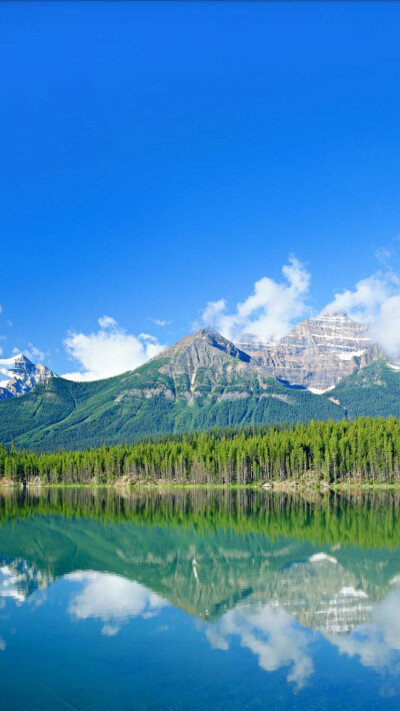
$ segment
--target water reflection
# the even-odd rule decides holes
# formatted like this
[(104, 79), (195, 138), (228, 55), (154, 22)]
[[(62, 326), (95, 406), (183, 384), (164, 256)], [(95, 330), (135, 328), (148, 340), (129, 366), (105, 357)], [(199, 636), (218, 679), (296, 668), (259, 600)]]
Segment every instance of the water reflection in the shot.
[(12, 560), (4, 558), (2, 566), (0, 563), (0, 598), (13, 598), (19, 603), (24, 602), (35, 589), (44, 590), (53, 582), (53, 576), (47, 572), (40, 570), (36, 566), (31, 564), (26, 560), (16, 559)]
[(309, 637), (300, 627), (294, 618), (278, 605), (257, 603), (253, 605), (240, 606), (226, 613), (216, 625), (208, 629), (206, 635), (213, 649), (229, 650), (229, 638), (233, 635), (239, 636), (242, 646), (252, 652), (256, 657), (261, 668), (269, 673), (283, 667), (291, 668), (287, 676), (287, 682), (294, 682), (298, 688), (302, 688), (313, 673), (314, 667), (309, 647)]
[(400, 658), (398, 653), (400, 649), (400, 588), (392, 592), (378, 605), (371, 609), (371, 623), (357, 626), (347, 636), (333, 635), (328, 636), (331, 643), (335, 645), (340, 652), (351, 657), (357, 656), (363, 666), (378, 670), (386, 670), (396, 674), (400, 671)]
[(101, 631), (103, 635), (112, 636), (117, 634), (122, 624), (135, 617), (140, 616), (144, 619), (156, 616), (167, 603), (157, 595), (142, 585), (117, 576), (90, 571), (73, 573), (65, 576), (67, 580), (82, 583), (81, 591), (73, 595), (68, 606), (68, 613), (77, 620), (86, 620), (90, 618), (101, 620), (104, 624)]
[[(19, 634), (23, 651), (31, 646), (33, 628), (44, 649), (49, 631), (45, 623), (36, 628), (35, 617), (64, 627), (64, 638), (77, 645), (93, 630), (93, 642), (87, 654), (91, 657), (101, 653), (109, 666), (112, 654), (120, 658), (137, 635), (141, 635), (141, 651), (135, 660), (138, 670), (161, 654), (161, 644), (149, 641), (158, 630), (168, 631), (170, 650), (183, 649), (179, 665), (180, 678), (193, 682), (197, 657), (208, 670), (207, 682), (211, 690), (233, 664), (241, 687), (236, 708), (255, 708), (265, 680), (271, 684), (282, 675), (287, 683), (287, 694), (302, 693), (308, 706), (326, 693), (326, 708), (335, 708), (332, 685), (348, 694), (340, 707), (350, 708), (363, 683), (368, 686), (362, 708), (377, 708), (387, 699), (400, 698), (400, 592), (399, 501), (395, 495), (382, 494), (377, 497), (324, 497), (306, 500), (299, 497), (219, 492), (113, 495), (109, 492), (10, 492), (0, 498), (0, 659), (6, 659)], [(143, 709), (157, 684), (173, 696), (173, 656), (165, 651), (162, 666), (154, 668), (154, 689), (143, 686)], [(112, 664), (103, 691), (111, 694)], [(197, 680), (197, 694), (204, 694), (204, 678)], [(285, 708), (293, 696), (286, 696), (275, 708)], [(214, 701), (206, 701), (210, 708), (225, 708)], [(127, 685), (133, 670), (125, 670)]]

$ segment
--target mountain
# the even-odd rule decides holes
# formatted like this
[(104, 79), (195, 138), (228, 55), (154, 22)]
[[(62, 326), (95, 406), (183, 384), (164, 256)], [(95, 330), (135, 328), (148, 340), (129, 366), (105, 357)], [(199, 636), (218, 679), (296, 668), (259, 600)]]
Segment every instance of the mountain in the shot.
[(252, 358), (212, 329), (202, 329), (198, 333), (188, 336), (164, 351), (140, 368), (106, 380), (91, 382), (74, 382), (59, 378), (51, 378), (39, 384), (22, 398), (13, 398), (0, 403), (0, 442), (39, 449), (66, 448), (75, 449), (132, 440), (147, 436), (162, 435), (219, 427), (281, 422), (308, 421), (312, 419), (341, 419), (344, 414), (343, 408), (327, 398), (314, 395), (304, 389), (288, 388), (266, 372), (265, 368), (253, 362)]
[(266, 369), (269, 374), (287, 383), (304, 386), (315, 392), (320, 393), (336, 385), (342, 378), (367, 365), (382, 355), (377, 345), (373, 343), (369, 337), (367, 324), (356, 322), (343, 313), (323, 315), (309, 319), (299, 324), (276, 344), (270, 343), (243, 343), (238, 345), (251, 355), (253, 361)]
[(332, 390), (328, 394), (331, 400), (344, 408), (349, 418), (354, 418), (360, 416), (381, 416), (386, 417), (390, 415), (400, 417), (400, 366), (389, 362), (384, 359), (379, 359), (361, 370), (356, 371), (344, 379)]
[(39, 383), (44, 382), (50, 378), (57, 377), (54, 372), (42, 364), (33, 364), (24, 354), (19, 354), (7, 359), (0, 359), (0, 374), (6, 378), (0, 381), (0, 400), (5, 400), (14, 397), (26, 394)]
[[(314, 319), (298, 325), (275, 351), (290, 353), (278, 374), (280, 379), (271, 374), (270, 364), (264, 362), (259, 350), (250, 355), (211, 329), (206, 328), (179, 341), (139, 368), (105, 380), (90, 382), (74, 382), (55, 377), (43, 366), (35, 366), (22, 355), (13, 368), (18, 386), (44, 374), (43, 380), (22, 397), (9, 397), (0, 403), (0, 442), (41, 450), (66, 448), (77, 449), (132, 441), (144, 437), (175, 434), (218, 427), (255, 425), (269, 423), (352, 418), (361, 415), (400, 416), (400, 366), (388, 363), (368, 338), (364, 327), (343, 316)], [(303, 386), (290, 385), (308, 372), (316, 378), (319, 385), (325, 385), (348, 369), (349, 373), (325, 394), (315, 394)], [(44, 368), (36, 373), (29, 375), (29, 369)]]

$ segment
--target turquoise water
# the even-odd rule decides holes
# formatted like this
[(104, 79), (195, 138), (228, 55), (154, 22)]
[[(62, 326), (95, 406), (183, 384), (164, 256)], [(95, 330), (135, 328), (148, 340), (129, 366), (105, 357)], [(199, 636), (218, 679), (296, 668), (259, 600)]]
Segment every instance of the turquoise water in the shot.
[(311, 500), (270, 494), (211, 492), (120, 495), (111, 492), (59, 490), (41, 493), (0, 493), (0, 663), (1, 709), (97, 709), (172, 710), (313, 709), (398, 709), (400, 704), (400, 507), (397, 497), (388, 494), (350, 499), (326, 496)]

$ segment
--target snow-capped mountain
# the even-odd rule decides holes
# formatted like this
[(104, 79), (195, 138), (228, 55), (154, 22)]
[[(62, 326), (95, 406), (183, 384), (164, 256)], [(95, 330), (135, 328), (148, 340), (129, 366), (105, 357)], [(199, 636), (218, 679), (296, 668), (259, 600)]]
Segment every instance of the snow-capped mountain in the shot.
[(42, 364), (33, 364), (24, 354), (18, 354), (6, 359), (0, 359), (0, 400), (3, 400), (22, 395), (28, 392), (39, 383), (47, 380), (52, 377), (57, 377), (54, 372)]
[(243, 343), (237, 344), (241, 349), (250, 354), (254, 362), (265, 367), (270, 374), (290, 384), (306, 387), (312, 391), (319, 393), (334, 387), (342, 378), (350, 374), (355, 370), (368, 364), (382, 355), (378, 346), (372, 342), (368, 334), (368, 325), (354, 321), (344, 313), (322, 315), (309, 319), (300, 323), (276, 344), (270, 343)]

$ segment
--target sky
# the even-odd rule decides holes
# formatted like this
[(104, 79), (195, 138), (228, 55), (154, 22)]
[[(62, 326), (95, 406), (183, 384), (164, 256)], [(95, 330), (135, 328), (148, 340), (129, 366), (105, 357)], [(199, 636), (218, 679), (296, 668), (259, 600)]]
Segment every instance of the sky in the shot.
[(0, 167), (0, 346), (3, 359), (19, 351), (77, 379), (94, 379), (133, 368), (201, 325), (212, 325), (232, 339), (277, 340), (298, 321), (324, 310), (346, 310), (350, 315), (370, 322), (373, 335), (392, 355), (400, 355), (400, 3), (387, 2), (92, 2), (0, 2)]

